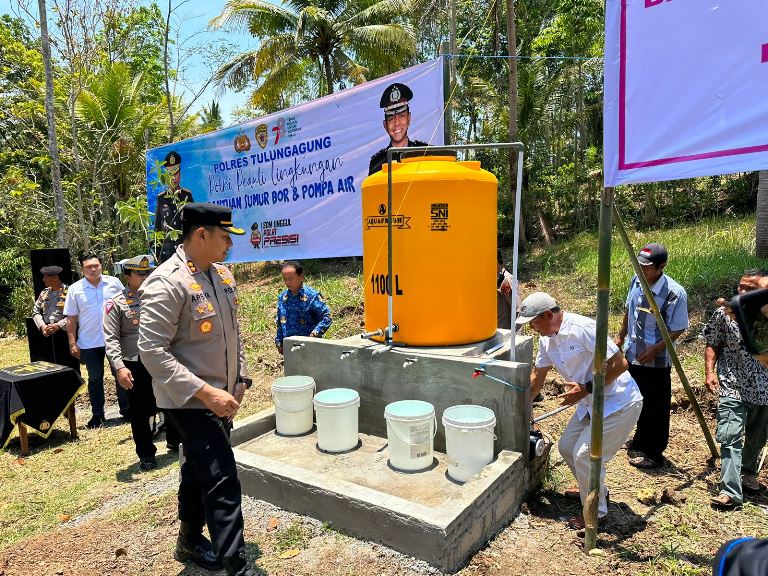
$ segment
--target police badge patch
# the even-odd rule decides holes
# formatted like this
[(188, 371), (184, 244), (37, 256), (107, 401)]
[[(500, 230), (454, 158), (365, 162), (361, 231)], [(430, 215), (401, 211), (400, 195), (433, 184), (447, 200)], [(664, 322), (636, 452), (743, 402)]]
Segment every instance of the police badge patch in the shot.
[(266, 148), (268, 142), (268, 138), (267, 125), (265, 124), (261, 124), (256, 127), (255, 132), (255, 137), (257, 142), (262, 149)]

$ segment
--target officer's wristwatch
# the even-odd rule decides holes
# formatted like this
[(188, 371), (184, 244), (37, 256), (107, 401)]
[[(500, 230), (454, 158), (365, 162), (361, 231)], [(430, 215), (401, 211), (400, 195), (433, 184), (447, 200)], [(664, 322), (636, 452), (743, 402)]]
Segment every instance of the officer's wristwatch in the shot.
[(245, 377), (241, 377), (240, 379), (239, 377), (239, 382), (243, 383), (245, 385), (246, 389), (250, 389), (251, 388), (253, 384), (253, 380), (251, 378)]

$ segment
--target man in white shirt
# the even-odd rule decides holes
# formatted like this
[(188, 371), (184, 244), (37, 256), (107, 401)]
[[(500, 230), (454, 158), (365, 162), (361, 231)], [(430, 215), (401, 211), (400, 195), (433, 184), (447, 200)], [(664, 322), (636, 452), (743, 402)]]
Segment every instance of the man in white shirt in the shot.
[[(98, 256), (92, 253), (86, 253), (79, 258), (84, 277), (70, 286), (65, 300), (64, 313), (67, 317), (69, 346), (71, 355), (85, 363), (88, 371), (88, 389), (92, 410), (92, 417), (87, 424), (87, 428), (97, 428), (105, 423), (104, 412), (104, 387), (103, 383), (105, 352), (105, 341), (103, 327), (103, 318), (105, 305), (108, 299), (123, 291), (123, 285), (116, 277), (102, 275), (102, 265)], [(116, 385), (118, 402), (121, 415), (126, 417), (129, 405), (126, 391)]]
[[(522, 303), (517, 325), (530, 323), (531, 328), (540, 335), (539, 350), (531, 377), (531, 394), (534, 398), (541, 390), (547, 373), (554, 367), (565, 380), (567, 391), (559, 396), (563, 405), (576, 404), (576, 411), (563, 432), (558, 445), (559, 451), (578, 482), (578, 493), (583, 506), (589, 490), (592, 399), (592, 379), (596, 339), (596, 321), (583, 316), (562, 311), (551, 296), (541, 291), (527, 297)], [(598, 509), (598, 519), (607, 515), (607, 492), (604, 482), (606, 465), (621, 447), (633, 429), (642, 410), (642, 397), (635, 382), (627, 371), (628, 364), (618, 347), (608, 338), (605, 382), (601, 486)], [(580, 515), (569, 519), (569, 526), (579, 529), (584, 528), (584, 519)]]

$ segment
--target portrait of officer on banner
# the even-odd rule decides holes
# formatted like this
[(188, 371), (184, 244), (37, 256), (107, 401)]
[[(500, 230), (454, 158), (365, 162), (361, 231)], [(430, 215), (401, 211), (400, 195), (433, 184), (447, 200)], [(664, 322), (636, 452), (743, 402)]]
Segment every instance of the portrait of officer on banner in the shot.
[[(426, 142), (410, 139), (408, 134), (411, 118), (409, 103), (414, 97), (412, 90), (405, 84), (397, 82), (387, 86), (380, 99), (380, 107), (384, 112), (383, 126), (391, 140), (388, 146), (378, 151), (371, 157), (369, 167), (369, 175), (379, 172), (387, 160), (387, 151), (393, 147), (404, 147), (427, 146)], [(400, 160), (400, 155), (395, 153), (393, 160)]]
[(161, 264), (175, 253), (177, 246), (181, 243), (180, 232), (181, 228), (180, 215), (181, 208), (186, 204), (194, 201), (191, 190), (181, 187), (181, 170), (182, 158), (179, 153), (172, 151), (166, 155), (164, 162), (165, 172), (168, 176), (168, 185), (165, 191), (158, 194), (155, 212), (155, 232), (163, 234), (162, 243), (157, 251), (156, 258)]

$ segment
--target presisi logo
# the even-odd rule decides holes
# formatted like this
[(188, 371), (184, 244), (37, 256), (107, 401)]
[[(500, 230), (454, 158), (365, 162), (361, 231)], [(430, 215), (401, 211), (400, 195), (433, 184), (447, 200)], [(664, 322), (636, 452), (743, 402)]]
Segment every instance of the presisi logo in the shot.
[(450, 227), (448, 220), (448, 203), (432, 203), (430, 213), (430, 231), (446, 232)]
[[(388, 222), (389, 218), (385, 215), (380, 216), (369, 216), (365, 218), (366, 230), (379, 227), (388, 227)], [(403, 215), (395, 215), (392, 216), (392, 227), (400, 229), (410, 229), (409, 220), (410, 222), (411, 217)]]
[(287, 246), (296, 246), (300, 244), (300, 233), (283, 233), (279, 228), (284, 228), (293, 227), (290, 218), (272, 221), (263, 221), (262, 226), (261, 246), (263, 249), (272, 248), (277, 248)]

